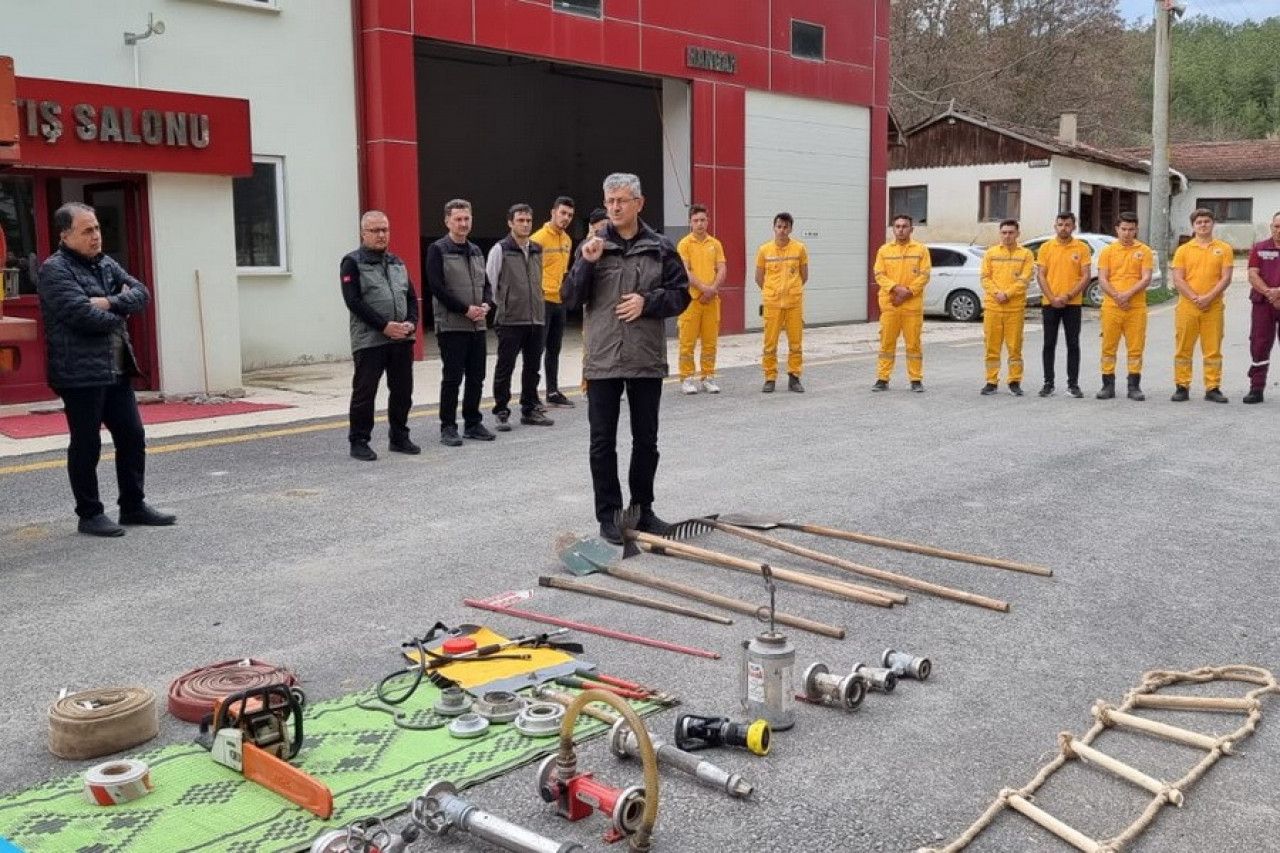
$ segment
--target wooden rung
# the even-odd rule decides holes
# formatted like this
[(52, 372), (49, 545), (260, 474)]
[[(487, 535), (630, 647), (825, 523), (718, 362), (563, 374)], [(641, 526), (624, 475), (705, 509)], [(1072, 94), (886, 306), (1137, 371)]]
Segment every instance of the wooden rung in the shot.
[(1208, 697), (1150, 694), (1138, 694), (1133, 696), (1132, 703), (1135, 707), (1174, 710), (1227, 711), (1250, 712), (1259, 707), (1257, 699), (1242, 698)]
[(1011, 794), (1007, 801), (1009, 806), (1071, 845), (1086, 853), (1106, 853), (1107, 848), (1034, 805), (1018, 794)]
[(1209, 751), (1220, 747), (1223, 754), (1231, 754), (1231, 741), (1220, 742), (1216, 738), (1179, 727), (1135, 716), (1115, 709), (1105, 703), (1096, 703), (1092, 711), (1096, 718), (1105, 725), (1110, 725), (1151, 734), (1175, 742)]
[(1171, 788), (1165, 783), (1146, 774), (1141, 771), (1078, 740), (1071, 735), (1067, 734), (1061, 737), (1061, 746), (1064, 755), (1077, 758), (1096, 765), (1156, 795), (1164, 795), (1175, 805), (1181, 807), (1184, 799), (1181, 791), (1175, 788)]

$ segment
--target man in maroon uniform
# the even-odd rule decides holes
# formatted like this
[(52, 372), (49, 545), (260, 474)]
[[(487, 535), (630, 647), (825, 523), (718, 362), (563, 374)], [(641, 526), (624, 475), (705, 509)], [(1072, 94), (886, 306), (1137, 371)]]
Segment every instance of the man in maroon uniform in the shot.
[(1270, 224), (1271, 237), (1253, 245), (1247, 264), (1252, 312), (1250, 337), (1251, 363), (1249, 370), (1250, 390), (1242, 401), (1246, 404), (1263, 403), (1271, 349), (1280, 334), (1280, 213), (1275, 213)]

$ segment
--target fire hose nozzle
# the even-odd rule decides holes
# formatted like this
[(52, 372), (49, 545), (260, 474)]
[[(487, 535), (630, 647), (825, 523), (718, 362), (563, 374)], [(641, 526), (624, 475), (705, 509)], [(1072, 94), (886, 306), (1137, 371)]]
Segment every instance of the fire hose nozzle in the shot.
[(848, 710), (854, 710), (862, 703), (866, 693), (866, 682), (860, 674), (852, 673), (843, 677), (831, 675), (828, 667), (820, 662), (816, 662), (807, 667), (802, 677), (804, 697), (811, 702), (841, 706)]
[(560, 842), (550, 839), (484, 811), (457, 795), (453, 784), (445, 780), (437, 780), (427, 784), (423, 792), (412, 804), (413, 820), (434, 835), (443, 836), (455, 828), (512, 853), (570, 853), (583, 850), (581, 845), (571, 842)]
[[(660, 763), (688, 774), (708, 787), (719, 789), (731, 796), (739, 798), (749, 797), (753, 791), (753, 786), (736, 773), (730, 773), (713, 764), (650, 735), (650, 740)], [(639, 757), (639, 746), (636, 736), (625, 720), (620, 719), (612, 728), (610, 734), (610, 749), (620, 758)]]
[(739, 723), (723, 717), (708, 717), (689, 714), (677, 716), (675, 727), (675, 747), (686, 752), (717, 747), (732, 747), (743, 748), (755, 755), (763, 756), (768, 754), (771, 745), (772, 729), (766, 720), (758, 719), (750, 723)]
[(558, 814), (570, 821), (577, 821), (589, 816), (597, 809), (610, 820), (610, 827), (605, 834), (605, 841), (611, 842), (633, 834), (639, 829), (646, 802), (644, 788), (637, 786), (614, 788), (594, 779), (592, 773), (580, 773), (567, 779), (559, 778), (556, 755), (546, 757), (539, 767), (538, 776), (539, 793), (545, 801), (556, 805)]
[(922, 681), (927, 680), (931, 673), (932, 665), (929, 659), (924, 657), (917, 657), (905, 652), (898, 651), (891, 648), (884, 651), (881, 659), (883, 667), (893, 670), (898, 677), (904, 677)]
[(897, 676), (892, 669), (868, 666), (864, 663), (860, 662), (854, 665), (851, 670), (855, 674), (862, 675), (869, 689), (888, 694), (893, 692), (897, 683)]

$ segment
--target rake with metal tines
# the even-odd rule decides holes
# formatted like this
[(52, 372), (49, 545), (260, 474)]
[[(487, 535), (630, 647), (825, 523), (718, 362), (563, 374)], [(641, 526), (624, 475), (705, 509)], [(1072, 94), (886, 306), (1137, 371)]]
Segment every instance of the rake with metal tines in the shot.
[(690, 519), (673, 525), (668, 537), (675, 542), (714, 531), (724, 532), (759, 544), (829, 565), (844, 571), (881, 581), (902, 588), (927, 593), (952, 600), (1005, 613), (1010, 609), (1007, 602), (853, 562), (836, 556), (797, 545), (721, 521), (717, 514), (703, 517)]

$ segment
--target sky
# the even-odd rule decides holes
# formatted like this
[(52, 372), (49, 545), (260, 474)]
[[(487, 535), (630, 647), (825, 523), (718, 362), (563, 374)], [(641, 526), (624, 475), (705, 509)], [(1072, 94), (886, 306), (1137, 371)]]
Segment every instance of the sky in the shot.
[[(1235, 23), (1250, 19), (1258, 21), (1273, 17), (1280, 16), (1280, 0), (1182, 0), (1186, 3), (1188, 16), (1201, 14)], [(1149, 19), (1153, 16), (1154, 0), (1120, 0), (1119, 6), (1122, 17), (1128, 22), (1138, 18)]]

